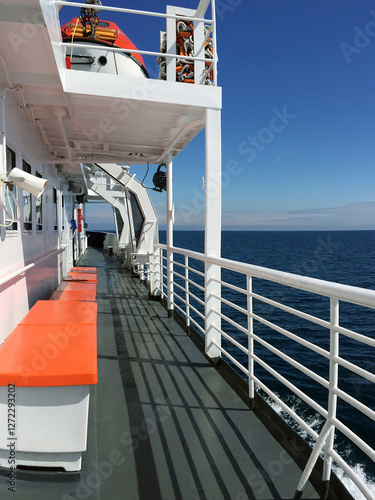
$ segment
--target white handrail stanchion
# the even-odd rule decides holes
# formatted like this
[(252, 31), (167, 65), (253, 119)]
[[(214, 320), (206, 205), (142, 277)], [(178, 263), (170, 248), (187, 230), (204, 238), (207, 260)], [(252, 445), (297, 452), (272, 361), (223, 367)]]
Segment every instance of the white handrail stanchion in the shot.
[(167, 175), (167, 201), (166, 205), (167, 235), (167, 287), (168, 315), (173, 318), (174, 304), (173, 273), (173, 252), (171, 249), (173, 246), (173, 181), (172, 158), (171, 152), (167, 156), (166, 165)]
[(253, 381), (254, 373), (254, 357), (253, 359), (254, 351), (254, 341), (253, 334), (254, 336), (253, 325), (253, 307), (252, 286), (252, 277), (247, 274), (247, 306), (248, 312), (247, 316), (248, 326), (248, 352), (249, 350), (248, 359), (249, 381), (249, 398), (254, 399), (255, 394), (254, 379)]
[(186, 311), (186, 326), (189, 327), (190, 325), (190, 306), (189, 285), (189, 257), (185, 255), (185, 291)]
[[(339, 301), (335, 298), (330, 298), (330, 321), (331, 325), (330, 332), (330, 356), (329, 379), (328, 411), (328, 420), (332, 422), (336, 418), (337, 408), (337, 395), (335, 391), (338, 387), (338, 372), (339, 366), (336, 360), (339, 355), (339, 334), (336, 328), (339, 324)], [(323, 482), (329, 482), (332, 465), (332, 457), (329, 453), (325, 452), (324, 459)], [(327, 450), (333, 449), (335, 432), (335, 428), (333, 427), (327, 439), (326, 446)]]

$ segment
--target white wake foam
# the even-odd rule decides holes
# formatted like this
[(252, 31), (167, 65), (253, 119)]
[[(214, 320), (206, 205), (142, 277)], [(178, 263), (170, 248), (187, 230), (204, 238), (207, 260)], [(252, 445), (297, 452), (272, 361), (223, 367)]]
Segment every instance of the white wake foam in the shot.
[[(314, 441), (310, 435), (295, 422), (275, 401), (270, 398), (266, 398), (267, 401), (276, 413), (284, 419), (309, 445), (313, 447)], [(343, 484), (355, 500), (366, 500), (366, 498), (345, 472), (341, 468), (334, 464), (333, 465), (332, 469)], [(375, 499), (375, 479), (367, 475), (362, 464), (357, 464), (351, 467), (359, 478), (367, 487), (370, 491)], [(324, 422), (323, 417), (317, 413), (311, 415), (305, 416), (305, 422), (318, 433)], [(353, 451), (352, 447), (348, 444), (344, 452), (346, 462)], [(299, 413), (298, 402), (297, 398), (294, 404), (289, 404), (290, 408), (297, 413)]]
[[(358, 488), (352, 481), (345, 473), (342, 469), (336, 466), (333, 466), (333, 470), (343, 484), (355, 500), (366, 500), (366, 497), (362, 494)], [(375, 482), (368, 477), (364, 471), (362, 464), (358, 464), (352, 468), (356, 474), (367, 487), (373, 495), (375, 499)]]

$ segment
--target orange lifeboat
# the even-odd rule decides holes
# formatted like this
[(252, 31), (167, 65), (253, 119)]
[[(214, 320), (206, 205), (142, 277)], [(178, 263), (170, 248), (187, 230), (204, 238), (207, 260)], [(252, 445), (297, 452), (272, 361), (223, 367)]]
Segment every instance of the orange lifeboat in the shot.
[[(115, 23), (109, 21), (99, 20), (97, 17), (93, 23), (92, 19), (86, 21), (81, 17), (76, 17), (65, 24), (61, 27), (62, 41), (67, 42), (81, 44), (85, 44), (86, 48), (80, 47), (72, 47), (72, 50), (67, 49), (67, 55), (66, 60), (67, 68), (87, 71), (112, 73), (145, 78), (149, 78), (144, 61), (141, 55), (132, 51), (138, 49), (135, 45)], [(124, 49), (124, 52), (112, 52), (105, 47), (114, 47)]]

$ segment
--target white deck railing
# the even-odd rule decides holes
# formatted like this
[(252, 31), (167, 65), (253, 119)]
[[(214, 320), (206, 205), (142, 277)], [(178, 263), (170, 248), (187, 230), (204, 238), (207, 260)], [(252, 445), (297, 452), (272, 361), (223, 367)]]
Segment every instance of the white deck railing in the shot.
[[(366, 356), (375, 346), (375, 338), (355, 331), (340, 324), (339, 315), (340, 305), (345, 302), (344, 313), (348, 303), (365, 308), (375, 309), (375, 291), (320, 280), (278, 271), (221, 258), (209, 258), (199, 253), (174, 247), (169, 249), (169, 257), (173, 263), (173, 274), (167, 274), (167, 246), (160, 244), (161, 296), (167, 298), (168, 308), (177, 310), (185, 319), (187, 327), (191, 325), (204, 336), (208, 328), (207, 317), (213, 313), (207, 310), (207, 298), (205, 268), (209, 265), (218, 265), (223, 273), (232, 273), (230, 280), (215, 280), (222, 288), (221, 296), (215, 295), (222, 307), (214, 312), (225, 326), (215, 327), (217, 335), (212, 341), (219, 351), (245, 375), (249, 382), (249, 395), (253, 399), (255, 390), (260, 390), (278, 405), (315, 441), (312, 454), (302, 475), (297, 491), (302, 491), (319, 456), (324, 459), (323, 481), (329, 481), (333, 461), (344, 470), (367, 499), (374, 498), (367, 486), (335, 448), (335, 431), (338, 430), (375, 462), (375, 450), (349, 428), (342, 417), (345, 412), (337, 410), (338, 404), (343, 402), (360, 413), (370, 426), (375, 419), (375, 411), (343, 388), (341, 383), (349, 380), (341, 375), (343, 369), (353, 377), (357, 377), (370, 387), (365, 393), (374, 392), (375, 374), (364, 366), (363, 359), (356, 362), (356, 355), (350, 361), (340, 355), (339, 347), (350, 339), (354, 355), (358, 346), (366, 346)], [(272, 388), (272, 381), (276, 381), (319, 414), (325, 422), (319, 433), (306, 421), (298, 405), (289, 406), (285, 398)], [(299, 310), (290, 300), (297, 289), (308, 297), (327, 300), (326, 319), (320, 317), (320, 307), (314, 305), (314, 314)], [(314, 399), (295, 373), (300, 373), (302, 378), (325, 389), (326, 393), (325, 402)], [(286, 319), (282, 325), (276, 323), (280, 312), (296, 321), (307, 322), (307, 333), (294, 334)], [(260, 292), (261, 282), (264, 288), (283, 285), (283, 291), (276, 291), (276, 296)], [(290, 356), (290, 349), (283, 350), (283, 342), (289, 345), (292, 340), (296, 356)], [(272, 359), (275, 355), (287, 368), (282, 370), (279, 363), (273, 368)], [(167, 297), (168, 290), (172, 290), (172, 296)], [(353, 312), (352, 323), (356, 323)]]
[[(133, 49), (129, 50), (130, 53), (165, 59), (165, 80), (170, 81), (176, 81), (176, 60), (194, 65), (194, 84), (200, 84), (207, 83), (207, 76), (212, 72), (213, 76), (211, 84), (217, 85), (217, 64), (215, 12), (215, 0), (200, 0), (196, 10), (174, 7), (169, 7), (166, 13), (139, 10), (101, 5), (87, 5), (86, 3), (61, 0), (53, 1), (57, 6), (64, 7), (90, 8), (92, 10), (115, 12), (124, 15), (146, 16), (153, 18), (164, 18), (166, 22), (165, 41), (165, 52), (157, 50)], [(181, 55), (176, 52), (176, 21), (192, 21), (194, 26), (193, 45), (193, 52), (188, 55)], [(66, 48), (86, 46), (76, 42), (74, 43), (65, 42), (61, 45)], [(123, 53), (124, 49), (113, 46), (106, 46), (106, 51)], [(211, 18), (204, 18), (207, 8), (211, 7)], [(210, 48), (211, 54), (206, 53), (207, 40), (211, 41)], [(121, 19), (117, 22), (121, 28)], [(90, 48), (94, 49), (95, 45)]]

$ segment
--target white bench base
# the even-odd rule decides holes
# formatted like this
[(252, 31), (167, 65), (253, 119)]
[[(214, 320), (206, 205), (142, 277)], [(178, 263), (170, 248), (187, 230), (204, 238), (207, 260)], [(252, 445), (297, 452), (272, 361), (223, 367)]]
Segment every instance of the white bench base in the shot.
[[(8, 387), (0, 387), (0, 467), (9, 468), (20, 465), (34, 467), (61, 467), (68, 471), (77, 471), (81, 469), (81, 453), (86, 450), (90, 385), (83, 386), (35, 387), (16, 387), (16, 409), (14, 437), (10, 432), (13, 428), (8, 417), (13, 418), (12, 412), (8, 412)], [(10, 460), (15, 457), (15, 464)]]

